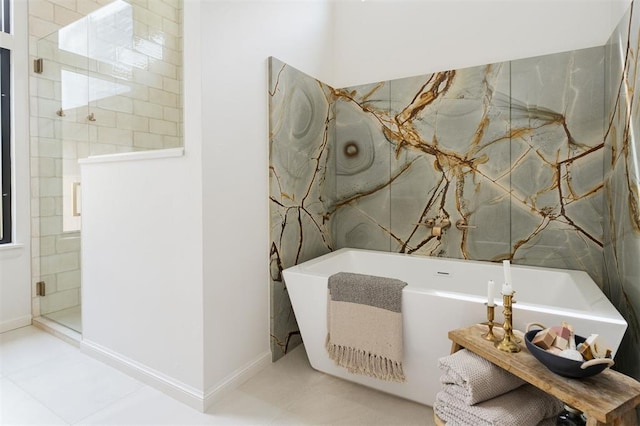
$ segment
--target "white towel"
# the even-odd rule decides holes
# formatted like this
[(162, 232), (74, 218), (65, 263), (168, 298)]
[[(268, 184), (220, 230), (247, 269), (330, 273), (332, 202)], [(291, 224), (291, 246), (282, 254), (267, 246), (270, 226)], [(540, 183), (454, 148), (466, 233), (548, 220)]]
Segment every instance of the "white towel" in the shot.
[(535, 426), (546, 419), (557, 415), (564, 409), (561, 401), (532, 386), (527, 384), (505, 394), (472, 406), (468, 405), (447, 393), (442, 391), (437, 394), (435, 403), (433, 408), (437, 416), (449, 426)]
[(439, 359), (439, 367), (444, 372), (440, 380), (447, 393), (468, 405), (472, 405), (498, 396), (522, 386), (525, 382), (519, 378), (479, 356), (467, 350), (463, 349), (451, 355)]

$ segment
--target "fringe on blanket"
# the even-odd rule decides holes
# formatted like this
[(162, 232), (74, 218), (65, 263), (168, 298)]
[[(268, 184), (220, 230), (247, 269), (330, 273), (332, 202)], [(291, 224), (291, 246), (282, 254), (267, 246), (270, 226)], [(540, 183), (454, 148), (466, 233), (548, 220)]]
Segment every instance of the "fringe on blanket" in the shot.
[(328, 335), (325, 346), (331, 359), (335, 361), (338, 365), (344, 367), (351, 373), (358, 374), (362, 374), (382, 380), (404, 383), (406, 380), (401, 362), (396, 361), (362, 350), (356, 348), (332, 344)]

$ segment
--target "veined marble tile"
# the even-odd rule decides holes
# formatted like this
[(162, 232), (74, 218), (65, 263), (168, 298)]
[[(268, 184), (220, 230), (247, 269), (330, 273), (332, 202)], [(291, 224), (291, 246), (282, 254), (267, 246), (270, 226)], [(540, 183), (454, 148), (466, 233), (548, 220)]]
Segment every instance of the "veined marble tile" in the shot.
[(332, 208), (335, 192), (335, 176), (333, 151), (334, 129), (334, 107), (331, 101), (333, 89), (272, 57), (270, 63), (270, 205), (271, 247), (270, 259), (271, 277), (271, 345), (274, 360), (280, 358), (288, 347), (293, 348), (300, 340), (297, 334), (298, 329), (281, 271), (286, 268), (328, 252), (334, 248), (328, 211)]
[(637, 74), (640, 46), (640, 22), (635, 1), (612, 35), (607, 45), (607, 77), (605, 81), (607, 113), (604, 165), (605, 169), (604, 250), (606, 273), (605, 292), (630, 325), (616, 357), (617, 368), (622, 372), (640, 380), (640, 265), (638, 261), (640, 253), (640, 171), (637, 166), (640, 156), (640, 143), (637, 126), (640, 118), (640, 112), (636, 99), (638, 94), (640, 78)]

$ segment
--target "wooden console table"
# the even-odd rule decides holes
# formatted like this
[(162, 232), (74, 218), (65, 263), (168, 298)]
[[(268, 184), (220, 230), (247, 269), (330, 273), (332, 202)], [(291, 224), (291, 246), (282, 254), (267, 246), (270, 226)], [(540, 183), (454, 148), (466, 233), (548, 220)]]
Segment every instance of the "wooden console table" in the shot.
[(640, 403), (640, 383), (630, 377), (609, 369), (595, 376), (584, 379), (571, 379), (554, 374), (531, 355), (524, 343), (520, 344), (522, 350), (518, 353), (506, 353), (495, 348), (493, 343), (480, 337), (484, 330), (477, 325), (451, 331), (447, 335), (452, 342), (452, 353), (464, 348), (480, 356), (571, 406), (583, 412), (587, 417), (587, 426), (610, 425), (638, 425), (635, 409)]

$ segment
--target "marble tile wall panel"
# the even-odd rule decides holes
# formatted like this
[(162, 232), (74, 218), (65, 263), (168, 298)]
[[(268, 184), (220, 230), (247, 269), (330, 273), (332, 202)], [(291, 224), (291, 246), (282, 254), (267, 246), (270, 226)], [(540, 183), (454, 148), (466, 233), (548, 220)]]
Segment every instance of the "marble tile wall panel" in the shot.
[(601, 286), (603, 282), (602, 245), (603, 182), (604, 74), (604, 46), (570, 52), (511, 61), (511, 171), (511, 256), (515, 263), (584, 270)]
[(283, 269), (332, 251), (335, 247), (331, 234), (331, 211), (333, 207), (335, 194), (335, 176), (333, 152), (334, 122), (333, 89), (272, 57), (269, 64), (270, 73), (269, 91), (270, 109), (270, 204), (271, 346), (273, 359), (277, 360), (288, 350), (300, 343), (297, 324), (281, 273)]
[[(508, 234), (502, 231), (508, 228), (508, 184), (505, 191), (495, 191), (501, 184), (500, 156), (492, 153), (504, 145), (508, 154), (508, 139), (503, 138), (508, 131), (508, 104), (498, 102), (509, 98), (498, 90), (505, 90), (503, 64), (497, 64), (391, 81), (339, 90), (337, 102), (350, 102), (361, 115), (361, 120), (368, 120), (375, 125), (363, 138), (373, 137), (376, 155), (389, 163), (373, 164), (365, 172), (350, 176), (349, 180), (359, 179), (365, 187), (353, 190), (356, 186), (341, 176), (339, 161), (337, 183), (338, 203), (336, 240), (340, 246), (384, 249), (382, 236), (387, 237), (390, 251), (467, 258), (492, 258), (508, 251)], [(460, 231), (451, 227), (442, 238), (435, 237), (427, 227), (418, 224), (429, 218), (465, 219), (470, 223), (484, 216), (486, 225), (477, 229), (478, 239), (469, 240), (470, 230)], [(360, 241), (342, 237), (340, 230), (354, 233), (365, 226), (376, 231), (373, 238), (361, 234)], [(336, 137), (339, 141), (350, 117), (344, 117), (338, 108)], [(346, 218), (340, 216), (341, 207), (358, 212)], [(375, 93), (382, 99), (389, 97), (389, 102), (375, 101)], [(344, 154), (337, 148), (337, 158)], [(372, 247), (371, 240), (380, 241)]]
[(606, 97), (607, 112), (604, 167), (605, 171), (604, 251), (606, 275), (605, 292), (630, 325), (615, 360), (617, 368), (622, 372), (640, 380), (640, 262), (640, 173), (638, 166), (640, 159), (640, 140), (637, 135), (640, 112), (637, 101), (640, 79), (638, 73), (640, 45), (640, 17), (635, 1), (612, 35), (607, 45), (607, 58)]
[[(587, 270), (597, 282), (602, 283), (602, 198), (603, 68), (604, 48), (596, 48), (518, 61), (488, 65), (336, 90), (336, 116), (337, 200), (334, 227), (337, 246), (370, 248), (402, 252), (481, 260), (511, 259), (516, 263)], [(427, 227), (416, 225), (429, 218), (461, 220), (474, 227), (459, 230), (452, 226), (439, 239)], [(345, 171), (340, 160), (349, 154), (342, 147), (348, 140), (358, 144), (361, 168)], [(358, 158), (348, 160), (356, 165)]]
[[(512, 259), (515, 263), (586, 270), (599, 285), (603, 281), (602, 246), (604, 79), (604, 47), (450, 71), (335, 90), (273, 59), (271, 69), (271, 113), (272, 337), (274, 357), (278, 357), (296, 325), (280, 274), (281, 269), (336, 248), (350, 247), (478, 260)], [(439, 236), (420, 224), (431, 218), (437, 222), (447, 217), (453, 225)], [(326, 125), (323, 135), (311, 127), (333, 122), (335, 111), (335, 128)], [(310, 200), (319, 200), (311, 211), (301, 207)], [(455, 223), (460, 219), (472, 227), (457, 230)]]

